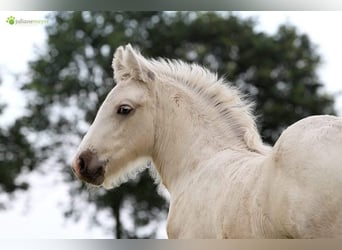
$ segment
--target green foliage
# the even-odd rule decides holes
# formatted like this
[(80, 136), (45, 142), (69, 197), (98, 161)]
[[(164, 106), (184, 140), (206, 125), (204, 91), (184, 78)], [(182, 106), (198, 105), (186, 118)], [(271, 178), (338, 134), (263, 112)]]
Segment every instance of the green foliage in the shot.
[[(76, 143), (85, 132), (84, 121), (90, 124), (95, 116), (97, 109), (113, 86), (111, 62), (114, 51), (117, 47), (128, 42), (142, 49), (143, 54), (152, 57), (174, 58), (201, 64), (223, 75), (246, 94), (256, 103), (256, 113), (259, 118), (260, 130), (265, 141), (272, 144), (284, 128), (303, 117), (315, 114), (334, 114), (332, 97), (322, 92), (322, 85), (316, 74), (320, 58), (310, 40), (305, 34), (301, 34), (292, 26), (280, 26), (275, 36), (255, 31), (255, 23), (252, 19), (244, 20), (228, 13), (162, 12), (62, 12), (51, 16), (55, 21), (46, 28), (48, 36), (47, 52), (42, 53), (37, 60), (30, 63), (32, 79), (23, 85), (23, 90), (30, 96), (28, 108), (31, 113), (18, 121), (5, 137), (15, 134), (9, 152), (17, 152), (19, 162), (12, 161), (13, 167), (8, 174), (13, 180), (23, 166), (33, 167), (32, 163), (26, 162), (28, 155), (32, 154), (22, 134), (22, 127), (29, 133), (45, 135), (49, 136), (49, 143), (35, 149), (36, 155), (41, 161), (57, 154), (59, 164), (67, 166), (65, 156), (71, 148), (76, 148)], [(154, 237), (156, 228), (146, 234), (140, 234), (138, 229), (150, 224), (155, 218), (160, 219), (160, 214), (166, 214), (168, 205), (164, 198), (158, 195), (156, 188), (148, 174), (144, 172), (140, 177), (112, 191), (97, 190), (89, 199), (100, 209), (109, 209), (116, 221), (114, 231), (116, 238)], [(121, 221), (121, 212), (125, 204), (129, 204), (134, 228), (129, 230)], [(76, 185), (70, 171), (66, 170), (67, 179), (72, 185), (71, 195), (76, 200), (80, 193), (85, 192), (84, 186)], [(83, 209), (73, 202), (65, 215), (74, 216)], [(1, 179), (3, 170), (5, 156), (0, 155)], [(1, 184), (9, 187), (5, 180), (0, 179)], [(0, 153), (4, 151), (0, 143)], [(22, 148), (27, 148), (22, 152), (18, 153)]]
[[(16, 177), (22, 172), (26, 170), (32, 170), (36, 164), (35, 160), (34, 153), (29, 143), (26, 139), (22, 130), (22, 125), (20, 121), (16, 121), (10, 128), (0, 128), (0, 195), (4, 192), (11, 194), (18, 189), (25, 190), (28, 188), (28, 184), (24, 182), (20, 182), (16, 181)], [(6, 105), (0, 102), (0, 116), (6, 108)], [(4, 208), (6, 204), (2, 204), (0, 201), (0, 208)]]

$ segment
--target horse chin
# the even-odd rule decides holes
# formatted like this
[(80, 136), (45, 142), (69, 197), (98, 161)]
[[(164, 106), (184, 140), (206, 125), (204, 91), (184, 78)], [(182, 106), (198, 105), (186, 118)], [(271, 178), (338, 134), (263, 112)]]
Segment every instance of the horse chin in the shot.
[(100, 178), (96, 179), (97, 180), (91, 182), (87, 181), (86, 182), (87, 185), (93, 187), (97, 188), (102, 187), (104, 182), (104, 178)]
[(131, 179), (135, 179), (140, 172), (144, 171), (147, 167), (148, 169), (148, 164), (151, 160), (151, 158), (149, 157), (141, 157), (139, 158), (129, 162), (124, 165), (120, 166), (116, 166), (111, 164), (107, 164), (103, 182), (101, 186), (106, 189), (111, 189), (117, 187)]

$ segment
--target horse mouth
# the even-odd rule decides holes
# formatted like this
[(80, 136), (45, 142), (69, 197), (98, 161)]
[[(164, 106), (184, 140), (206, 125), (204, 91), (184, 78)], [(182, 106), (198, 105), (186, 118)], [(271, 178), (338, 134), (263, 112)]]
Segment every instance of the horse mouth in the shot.
[(108, 161), (100, 161), (96, 155), (88, 150), (78, 156), (73, 165), (72, 169), (75, 175), (81, 180), (89, 184), (96, 186), (101, 186), (103, 183), (105, 178), (106, 166)]
[(97, 186), (101, 186), (104, 181), (105, 177), (105, 167), (104, 165), (100, 167), (93, 173), (88, 173), (82, 176), (82, 180), (92, 185)]
[(88, 171), (82, 171), (82, 173), (76, 171), (74, 170), (76, 169), (72, 168), (73, 172), (76, 176), (80, 180), (92, 185), (96, 186), (100, 186), (103, 184), (105, 177), (105, 165), (101, 166), (94, 172)]

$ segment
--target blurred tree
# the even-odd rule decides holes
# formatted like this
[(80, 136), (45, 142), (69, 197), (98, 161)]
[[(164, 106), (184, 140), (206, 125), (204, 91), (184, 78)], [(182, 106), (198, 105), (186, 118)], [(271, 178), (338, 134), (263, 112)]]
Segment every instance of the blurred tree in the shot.
[[(35, 144), (37, 157), (42, 160), (55, 157), (57, 163), (63, 166), (68, 180), (72, 185), (71, 197), (76, 200), (82, 192), (87, 192), (79, 182), (75, 182), (68, 167), (67, 156), (71, 148), (75, 148), (95, 116), (97, 110), (108, 92), (113, 86), (111, 62), (115, 48), (129, 42), (143, 50), (143, 54), (152, 57), (160, 57), (175, 58), (204, 65), (222, 75), (227, 74), (226, 78), (248, 95), (256, 104), (256, 112), (259, 117), (260, 130), (266, 142), (273, 144), (283, 129), (292, 123), (306, 116), (316, 114), (334, 114), (333, 98), (323, 92), (322, 84), (318, 78), (316, 72), (320, 59), (313, 44), (305, 34), (300, 34), (293, 26), (280, 26), (276, 34), (271, 35), (255, 31), (255, 21), (251, 19), (244, 20), (229, 13), (161, 12), (61, 12), (51, 16), (52, 21), (46, 30), (48, 35), (47, 48), (39, 55), (38, 59), (30, 63), (32, 81), (23, 84), (23, 88), (29, 98), (28, 107), (30, 114), (19, 120), (15, 131), (24, 128), (28, 134), (36, 135), (37, 140), (46, 134), (50, 140)], [(138, 178), (111, 191), (96, 190), (89, 199), (100, 209), (109, 210), (115, 220), (114, 234), (118, 238), (154, 237), (157, 229), (156, 221), (164, 220), (167, 209), (167, 201), (156, 192), (156, 186), (145, 171)], [(123, 208), (130, 211), (133, 227), (129, 227), (121, 221)], [(82, 209), (75, 200), (65, 215), (79, 215)], [(23, 164), (17, 162), (15, 168)], [(18, 148), (23, 144), (19, 141)], [(95, 223), (98, 218), (94, 215)]]
[(12, 127), (8, 130), (0, 129), (0, 194), (2, 190), (3, 191), (8, 193), (12, 193), (18, 189), (28, 189), (28, 183), (16, 181), (16, 178), (21, 172), (31, 170), (33, 169), (35, 165), (34, 152), (29, 143), (26, 139), (22, 131), (22, 125), (20, 121), (16, 121)]
[[(24, 190), (28, 188), (28, 183), (23, 182), (19, 182), (16, 178), (21, 172), (25, 171), (29, 171), (33, 169), (36, 163), (34, 151), (23, 133), (21, 121), (17, 119), (11, 127), (7, 128), (0, 128), (0, 194), (6, 193), (9, 194), (13, 194), (14, 191), (20, 189), (24, 189)], [(0, 103), (0, 116), (4, 111), (6, 107), (4, 103)], [(5, 208), (5, 204), (0, 203), (0, 208)], [(0, 83), (1, 86), (1, 80)]]

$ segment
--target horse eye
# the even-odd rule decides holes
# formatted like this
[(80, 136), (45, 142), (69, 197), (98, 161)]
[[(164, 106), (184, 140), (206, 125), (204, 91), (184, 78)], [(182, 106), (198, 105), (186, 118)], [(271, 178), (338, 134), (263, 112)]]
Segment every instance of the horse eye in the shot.
[(126, 105), (122, 105), (118, 108), (117, 113), (118, 114), (123, 115), (127, 115), (133, 110), (130, 106)]

